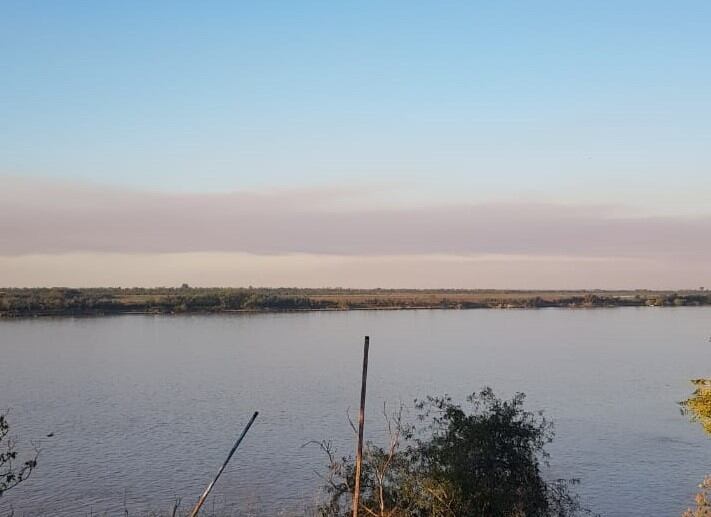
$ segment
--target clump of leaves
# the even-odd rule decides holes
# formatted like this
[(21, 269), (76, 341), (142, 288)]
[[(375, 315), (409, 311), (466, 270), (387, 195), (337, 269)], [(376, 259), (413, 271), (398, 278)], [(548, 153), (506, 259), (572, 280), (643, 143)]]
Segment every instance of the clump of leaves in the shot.
[(688, 508), (681, 517), (711, 517), (711, 476), (707, 476), (702, 484), (699, 486), (700, 490), (695, 498), (696, 508)]
[(6, 414), (0, 412), (0, 498), (8, 490), (16, 486), (28, 478), (37, 465), (37, 456), (39, 452), (36, 448), (34, 455), (29, 459), (24, 461), (18, 460), (18, 453), (15, 447), (15, 443), (8, 434), (9, 432), (9, 425), (6, 418)]
[[(698, 421), (707, 433), (711, 434), (711, 379), (695, 379), (690, 382), (696, 387), (691, 396), (680, 404), (683, 413), (689, 416), (692, 421)], [(711, 476), (707, 476), (702, 484), (698, 486), (702, 489), (697, 494), (695, 499), (696, 505), (695, 509), (689, 509), (684, 513), (682, 517), (711, 517)]]
[[(546, 481), (542, 472), (548, 457), (545, 447), (553, 438), (552, 424), (540, 414), (524, 410), (525, 395), (517, 394), (510, 400), (499, 400), (490, 388), (468, 396), (466, 407), (455, 403), (449, 396), (431, 397), (415, 403), (418, 416), (416, 426), (402, 423), (402, 409), (393, 415), (385, 414), (389, 443), (385, 448), (368, 442), (364, 450), (361, 501), (362, 514), (377, 517), (458, 517), (462, 516), (511, 517), (565, 517), (586, 513), (569, 489), (577, 480)], [(349, 515), (355, 476), (355, 465), (352, 457), (335, 458), (329, 443), (321, 443), (330, 460), (325, 489), (329, 499), (319, 510), (319, 515), (332, 517)]]
[(711, 434), (711, 379), (695, 379), (691, 381), (696, 387), (692, 395), (686, 400), (680, 403), (683, 413), (689, 416), (692, 420), (697, 421), (701, 424), (707, 433)]

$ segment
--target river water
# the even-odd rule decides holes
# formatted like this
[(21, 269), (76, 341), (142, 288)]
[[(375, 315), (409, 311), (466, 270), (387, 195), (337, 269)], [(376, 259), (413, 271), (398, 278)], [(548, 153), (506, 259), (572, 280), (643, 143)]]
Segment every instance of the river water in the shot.
[(261, 414), (210, 498), (223, 508), (269, 515), (291, 515), (317, 499), (325, 459), (316, 446), (301, 446), (312, 440), (332, 439), (343, 454), (355, 448), (345, 412), (358, 406), (363, 335), (371, 335), (366, 436), (376, 440), (383, 435), (382, 404), (411, 406), (414, 397), (447, 393), (458, 399), (487, 385), (503, 396), (525, 391), (527, 409), (543, 409), (556, 426), (549, 476), (581, 478), (578, 490), (586, 506), (605, 516), (679, 515), (692, 501), (696, 486), (711, 469), (711, 439), (679, 412), (677, 403), (691, 392), (690, 378), (711, 376), (711, 308), (618, 308), (608, 309), (355, 311), (215, 316), (129, 316), (0, 321), (0, 408), (10, 408), (9, 419), (21, 450), (40, 444), (39, 467), (29, 480), (0, 499), (0, 516), (13, 508), (16, 515), (120, 515), (169, 510), (175, 497), (183, 497), (184, 506), (195, 500), (224, 459), (239, 431), (255, 409)]

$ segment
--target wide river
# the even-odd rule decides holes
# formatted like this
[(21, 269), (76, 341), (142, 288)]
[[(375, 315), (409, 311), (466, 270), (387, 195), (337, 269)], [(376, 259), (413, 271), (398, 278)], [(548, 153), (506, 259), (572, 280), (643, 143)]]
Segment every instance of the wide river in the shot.
[(40, 442), (39, 468), (27, 482), (0, 498), (0, 516), (14, 508), (16, 515), (123, 515), (124, 504), (132, 516), (152, 510), (168, 511), (176, 496), (193, 503), (222, 462), (240, 430), (255, 409), (261, 414), (211, 496), (217, 505), (265, 515), (290, 515), (319, 497), (320, 480), (314, 471), (324, 472), (325, 458), (316, 446), (301, 447), (310, 440), (333, 439), (345, 455), (355, 448), (345, 411), (358, 405), (363, 335), (371, 335), (366, 436), (376, 440), (383, 435), (382, 404), (411, 406), (414, 397), (447, 393), (458, 399), (487, 385), (503, 396), (525, 391), (529, 410), (542, 409), (555, 424), (556, 437), (551, 446), (550, 477), (580, 477), (579, 491), (586, 506), (605, 516), (678, 516), (692, 501), (697, 484), (711, 471), (711, 438), (679, 412), (678, 402), (691, 394), (689, 379), (711, 375), (711, 308), (621, 308), (605, 309), (368, 311), (214, 316), (130, 316), (0, 321), (0, 408), (10, 408), (9, 419), (21, 450)]

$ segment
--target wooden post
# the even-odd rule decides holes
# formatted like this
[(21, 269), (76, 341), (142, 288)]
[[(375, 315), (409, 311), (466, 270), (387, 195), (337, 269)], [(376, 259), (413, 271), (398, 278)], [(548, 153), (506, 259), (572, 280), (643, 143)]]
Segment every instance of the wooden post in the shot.
[(258, 412), (255, 412), (238, 438), (225, 461), (222, 465), (214, 479), (209, 484), (201, 496), (190, 514), (190, 517), (196, 517), (209, 494), (212, 489), (233, 455), (258, 415)]
[(366, 401), (366, 388), (369, 345), (369, 336), (365, 336), (362, 372), (362, 380), (359, 419), (358, 438), (356, 459), (355, 482), (352, 513), (353, 517), (358, 517), (359, 507), (362, 458), (364, 431), (365, 403)]

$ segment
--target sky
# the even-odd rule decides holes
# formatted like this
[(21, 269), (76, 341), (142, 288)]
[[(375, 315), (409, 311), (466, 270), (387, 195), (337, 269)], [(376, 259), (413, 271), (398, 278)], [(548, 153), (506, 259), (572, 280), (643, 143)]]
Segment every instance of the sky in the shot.
[(0, 286), (178, 285), (513, 288), (693, 288), (711, 283), (711, 39), (708, 35), (711, 3), (698, 1), (499, 2), (219, 2), (41, 2), (4, 0), (0, 10)]

